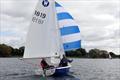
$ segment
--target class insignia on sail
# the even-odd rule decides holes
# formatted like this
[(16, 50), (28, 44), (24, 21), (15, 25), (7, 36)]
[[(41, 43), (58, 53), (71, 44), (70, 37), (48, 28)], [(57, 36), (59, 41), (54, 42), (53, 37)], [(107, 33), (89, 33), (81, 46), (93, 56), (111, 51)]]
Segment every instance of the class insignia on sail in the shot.
[(47, 0), (43, 0), (42, 5), (45, 7), (49, 6), (49, 1)]

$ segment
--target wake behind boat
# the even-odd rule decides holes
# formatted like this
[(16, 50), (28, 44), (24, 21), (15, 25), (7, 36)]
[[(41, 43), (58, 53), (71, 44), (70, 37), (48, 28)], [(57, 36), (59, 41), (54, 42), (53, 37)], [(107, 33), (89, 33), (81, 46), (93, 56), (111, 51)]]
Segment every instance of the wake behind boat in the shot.
[[(52, 68), (46, 69), (46, 74), (55, 75), (60, 76), (58, 75), (63, 75), (63, 76), (68, 74), (71, 67), (71, 65), (64, 66), (58, 66), (58, 64), (59, 64), (61, 59), (65, 53), (64, 51), (72, 50), (77, 49), (81, 47), (80, 32), (80, 31), (72, 16), (67, 12), (66, 12), (62, 6), (53, 0), (39, 0), (34, 12), (34, 13), (32, 17), (31, 25), (30, 25), (27, 37), (25, 48), (24, 56), (23, 58), (33, 59), (34, 58), (38, 59), (47, 58), (49, 63), (52, 63), (55, 67), (56, 68)], [(36, 73), (43, 72), (41, 67), (41, 70), (36, 71)], [(58, 58), (56, 60), (56, 57), (60, 57)], [(40, 63), (41, 62), (37, 63), (39, 65)], [(57, 66), (55, 66), (56, 64)]]

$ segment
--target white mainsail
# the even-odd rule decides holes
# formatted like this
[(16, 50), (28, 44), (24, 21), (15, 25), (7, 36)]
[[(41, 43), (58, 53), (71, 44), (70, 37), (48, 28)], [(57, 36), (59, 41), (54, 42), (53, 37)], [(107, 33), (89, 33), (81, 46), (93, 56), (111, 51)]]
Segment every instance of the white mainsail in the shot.
[(61, 51), (62, 50), (63, 50), (61, 46), (60, 37), (59, 29), (57, 24), (57, 20), (55, 7), (55, 1), (53, 0), (39, 0), (39, 1), (35, 9), (34, 13), (32, 17), (31, 25), (30, 25), (27, 37), (27, 41), (26, 42), (24, 56), (23, 58), (34, 58), (49, 57), (58, 56)]

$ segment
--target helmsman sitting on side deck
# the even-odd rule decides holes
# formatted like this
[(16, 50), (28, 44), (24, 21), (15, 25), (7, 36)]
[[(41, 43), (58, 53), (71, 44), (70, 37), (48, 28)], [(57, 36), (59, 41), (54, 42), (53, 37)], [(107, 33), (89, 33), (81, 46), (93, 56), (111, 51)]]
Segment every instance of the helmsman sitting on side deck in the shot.
[(63, 67), (68, 66), (68, 63), (70, 63), (74, 60), (71, 60), (67, 59), (67, 58), (64, 54), (63, 57), (60, 62), (59, 65), (59, 67)]

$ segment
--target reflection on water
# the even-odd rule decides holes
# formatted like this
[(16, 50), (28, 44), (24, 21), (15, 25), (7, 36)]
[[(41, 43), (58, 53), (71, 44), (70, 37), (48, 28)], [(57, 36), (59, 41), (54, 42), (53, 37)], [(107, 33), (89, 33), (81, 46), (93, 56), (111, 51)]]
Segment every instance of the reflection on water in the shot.
[[(62, 77), (47, 77), (47, 80), (120, 80), (120, 59), (111, 59), (113, 60), (109, 59), (74, 59), (74, 61), (73, 61), (70, 75)], [(0, 80), (40, 80), (41, 78), (41, 76), (35, 76), (34, 71), (34, 70), (38, 68), (30, 64), (24, 63), (26, 62), (21, 61), (16, 58), (0, 58)]]

